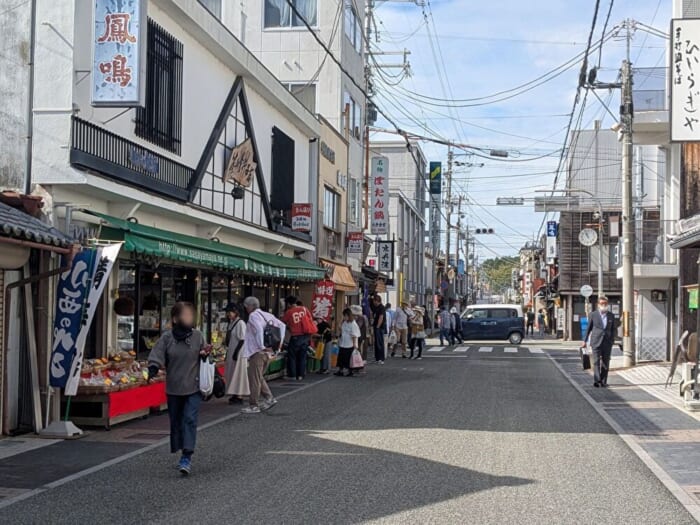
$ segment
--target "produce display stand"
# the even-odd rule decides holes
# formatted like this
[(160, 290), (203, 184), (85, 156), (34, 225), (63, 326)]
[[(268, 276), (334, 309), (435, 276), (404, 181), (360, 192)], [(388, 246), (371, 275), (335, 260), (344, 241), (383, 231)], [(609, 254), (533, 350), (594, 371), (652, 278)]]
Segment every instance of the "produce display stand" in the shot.
[[(152, 412), (158, 412), (167, 409), (167, 397), (165, 391), (165, 381), (159, 381), (121, 390), (107, 391), (100, 393), (79, 393), (71, 399), (69, 419), (77, 425), (103, 427), (109, 431), (112, 425), (148, 416)], [(278, 356), (269, 363), (266, 373), (266, 379), (271, 380), (284, 376), (285, 362), (284, 357)], [(224, 376), (224, 365), (221, 363), (216, 366), (219, 373)], [(62, 415), (66, 412), (67, 398), (63, 398), (62, 407)]]
[[(95, 426), (101, 426), (109, 430), (112, 425), (147, 416), (153, 410), (158, 411), (164, 409), (167, 405), (164, 382), (158, 382), (123, 390), (112, 391), (99, 394), (79, 394), (71, 399), (70, 412), (70, 418), (76, 425)], [(62, 412), (65, 412), (66, 400), (62, 404)]]

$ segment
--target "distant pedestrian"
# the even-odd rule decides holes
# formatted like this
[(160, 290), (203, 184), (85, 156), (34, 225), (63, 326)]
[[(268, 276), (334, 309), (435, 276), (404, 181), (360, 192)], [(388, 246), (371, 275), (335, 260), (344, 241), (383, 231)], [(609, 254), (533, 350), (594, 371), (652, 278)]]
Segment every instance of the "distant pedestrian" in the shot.
[[(248, 320), (243, 351), (244, 355), (248, 360), (248, 378), (250, 386), (249, 406), (241, 412), (248, 414), (257, 414), (272, 407), (277, 403), (264, 377), (268, 365), (276, 350), (265, 346), (265, 339), (264, 335), (266, 327), (269, 323), (279, 328), (284, 339), (285, 325), (271, 314), (263, 313), (258, 298), (250, 296), (244, 300), (244, 306), (248, 314)], [(261, 404), (260, 400), (261, 394), (264, 398)]]
[(452, 316), (448, 310), (446, 306), (443, 305), (440, 311), (439, 317), (440, 325), (440, 345), (444, 346), (445, 339), (449, 345), (453, 345), (452, 332), (452, 328), (454, 321)]
[(461, 332), (461, 320), (459, 311), (457, 307), (453, 306), (450, 311), (453, 318), (452, 320), (451, 333), (454, 343), (459, 342), (460, 344), (463, 343)]
[(247, 370), (248, 366), (247, 359), (242, 355), (241, 350), (244, 344), (246, 329), (246, 323), (241, 319), (239, 306), (232, 303), (227, 306), (226, 311), (228, 319), (225, 341), (226, 352), (225, 371), (226, 394), (230, 396), (229, 403), (233, 404), (242, 402), (242, 397), (247, 397), (250, 393), (249, 385), (247, 375)]
[(425, 308), (416, 305), (413, 309), (413, 315), (410, 320), (411, 326), (411, 333), (410, 354), (409, 359), (414, 359), (414, 351), (417, 349), (417, 353), (415, 355), (415, 359), (421, 360), (425, 342), (426, 334), (424, 326), (426, 317)]
[(385, 342), (386, 320), (385, 309), (381, 301), (381, 297), (379, 295), (375, 295), (374, 302), (375, 307), (373, 313), (374, 313), (373, 326), (375, 360), (379, 364), (384, 364), (385, 358)]
[(544, 310), (541, 309), (538, 311), (537, 320), (539, 332), (540, 337), (543, 338), (544, 337), (546, 328), (545, 323), (545, 319)]
[(338, 371), (333, 375), (340, 376), (345, 375), (344, 371), (347, 371), (347, 376), (353, 376), (358, 369), (351, 367), (351, 358), (354, 351), (358, 349), (360, 333), (360, 329), (355, 320), (351, 309), (346, 307), (343, 311), (343, 320), (340, 330), (340, 335), (338, 343), (339, 348), (338, 363)]
[(191, 460), (195, 449), (199, 408), (202, 398), (199, 388), (199, 369), (202, 357), (209, 352), (201, 331), (194, 330), (195, 316), (195, 308), (191, 303), (177, 302), (171, 310), (172, 329), (163, 333), (151, 351), (148, 357), (149, 366), (148, 371), (149, 379), (156, 376), (162, 367), (166, 370), (166, 388), (168, 411), (170, 422), (170, 445), (171, 453), (182, 452), (178, 467), (183, 476), (191, 472)]
[(527, 311), (526, 318), (527, 323), (526, 328), (526, 335), (534, 335), (534, 329), (535, 315), (534, 310), (530, 309)]
[(323, 345), (323, 353), (321, 359), (321, 367), (318, 373), (324, 375), (329, 373), (330, 365), (331, 342), (333, 337), (332, 326), (328, 321), (318, 318), (316, 320), (318, 343)]
[(362, 306), (358, 305), (352, 305), (351, 310), (360, 330), (359, 348), (363, 359), (365, 362), (367, 361), (368, 347), (372, 343), (371, 336), (371, 330), (370, 323), (367, 317), (363, 312)]
[(396, 346), (401, 345), (401, 355), (403, 359), (407, 357), (406, 353), (408, 348), (408, 326), (409, 318), (413, 316), (413, 312), (409, 307), (407, 301), (402, 301), (400, 307), (396, 309), (393, 321), (393, 329), (397, 336), (397, 341), (391, 350), (391, 356), (394, 357), (396, 353)]
[[(306, 372), (306, 367), (308, 351), (310, 344), (310, 337), (317, 330), (312, 320), (312, 313), (292, 295), (285, 299), (286, 309), (281, 321), (286, 324), (290, 333), (290, 337), (287, 348), (287, 375), (290, 379), (300, 381), (304, 379)], [(313, 326), (313, 330), (309, 329)]]
[(598, 300), (598, 310), (591, 313), (588, 319), (588, 327), (581, 347), (585, 347), (587, 343), (591, 346), (594, 358), (594, 387), (608, 387), (607, 382), (612, 349), (616, 331), (614, 315), (608, 309), (608, 299), (602, 295)]

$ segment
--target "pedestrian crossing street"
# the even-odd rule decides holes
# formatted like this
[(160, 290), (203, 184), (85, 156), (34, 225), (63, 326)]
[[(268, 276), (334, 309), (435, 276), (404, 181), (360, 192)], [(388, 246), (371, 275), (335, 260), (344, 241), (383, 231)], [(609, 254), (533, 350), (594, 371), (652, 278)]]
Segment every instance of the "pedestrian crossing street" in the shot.
[(542, 348), (519, 346), (482, 346), (478, 345), (468, 346), (461, 345), (457, 346), (433, 346), (426, 349), (427, 354), (436, 354), (446, 355), (450, 354), (465, 355), (475, 354), (504, 355), (516, 356), (545, 355), (546, 353)]

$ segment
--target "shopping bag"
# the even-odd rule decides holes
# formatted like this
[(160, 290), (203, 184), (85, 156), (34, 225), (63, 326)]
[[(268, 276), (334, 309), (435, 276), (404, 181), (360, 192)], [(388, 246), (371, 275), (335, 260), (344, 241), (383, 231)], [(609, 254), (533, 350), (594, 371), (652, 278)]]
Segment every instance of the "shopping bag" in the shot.
[(200, 364), (199, 379), (199, 386), (201, 394), (206, 398), (211, 395), (214, 389), (214, 384), (216, 369), (216, 365), (207, 357), (205, 357)]
[(356, 369), (363, 368), (364, 366), (364, 362), (361, 354), (356, 348), (352, 353), (350, 361), (350, 368), (352, 369)]
[(388, 345), (391, 346), (397, 344), (398, 338), (396, 332), (393, 330), (392, 330), (388, 338)]
[(323, 341), (319, 341), (316, 346), (315, 351), (315, 359), (320, 360), (322, 359), (324, 354), (325, 344)]
[(339, 353), (339, 348), (337, 344), (333, 344), (333, 345), (331, 349), (330, 360), (330, 364), (331, 368), (335, 368), (337, 365), (337, 361)]

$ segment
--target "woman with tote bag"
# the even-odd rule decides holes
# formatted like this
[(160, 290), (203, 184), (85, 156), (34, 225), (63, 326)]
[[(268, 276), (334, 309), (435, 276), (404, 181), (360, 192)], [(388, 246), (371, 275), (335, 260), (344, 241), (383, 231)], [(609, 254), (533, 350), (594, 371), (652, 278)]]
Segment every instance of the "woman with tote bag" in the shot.
[(194, 329), (195, 309), (191, 303), (178, 302), (171, 309), (172, 329), (163, 333), (151, 351), (148, 358), (149, 366), (148, 371), (149, 379), (157, 375), (161, 367), (166, 370), (166, 389), (168, 410), (170, 422), (170, 437), (171, 453), (183, 452), (177, 468), (184, 475), (189, 475), (191, 468), (191, 459), (195, 449), (199, 408), (202, 400), (200, 389), (200, 362), (210, 351), (201, 332)]
[(343, 370), (347, 370), (347, 377), (354, 376), (354, 371), (361, 367), (353, 366), (351, 362), (352, 358), (353, 352), (358, 350), (358, 343), (360, 336), (360, 329), (355, 320), (351, 309), (346, 307), (343, 311), (343, 322), (341, 326), (339, 342), (338, 370), (334, 375), (341, 376), (345, 375)]
[(247, 360), (241, 351), (244, 342), (246, 331), (246, 323), (241, 319), (239, 306), (235, 304), (229, 304), (227, 307), (227, 314), (229, 321), (227, 328), (225, 344), (226, 342), (227, 352), (225, 365), (226, 377), (226, 394), (230, 396), (229, 400), (229, 404), (242, 403), (241, 397), (245, 397), (249, 396), (250, 392), (247, 374)]

